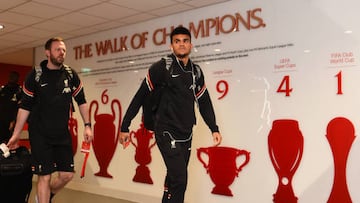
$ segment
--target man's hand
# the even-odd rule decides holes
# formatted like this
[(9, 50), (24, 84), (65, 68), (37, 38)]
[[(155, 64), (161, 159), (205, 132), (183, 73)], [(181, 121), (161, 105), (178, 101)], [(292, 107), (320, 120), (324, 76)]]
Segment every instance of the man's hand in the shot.
[(130, 141), (129, 137), (130, 133), (128, 132), (120, 132), (119, 140), (120, 144), (122, 144), (124, 149), (129, 145)]
[(215, 132), (213, 133), (212, 134), (213, 138), (214, 146), (217, 146), (221, 144), (222, 138), (221, 134), (219, 132)]
[(9, 149), (11, 150), (15, 149), (19, 147), (18, 143), (20, 136), (21, 135), (17, 135), (13, 134), (7, 144), (6, 144)]
[(84, 131), (84, 140), (88, 143), (92, 142), (94, 137), (93, 134), (92, 130), (90, 126), (85, 126)]

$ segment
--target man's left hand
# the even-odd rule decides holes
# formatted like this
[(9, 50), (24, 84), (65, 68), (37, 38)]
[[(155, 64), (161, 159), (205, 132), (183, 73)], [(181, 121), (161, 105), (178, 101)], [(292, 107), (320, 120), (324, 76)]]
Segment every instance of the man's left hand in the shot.
[(212, 134), (213, 138), (214, 146), (217, 146), (221, 144), (222, 138), (221, 134), (218, 132), (213, 132)]

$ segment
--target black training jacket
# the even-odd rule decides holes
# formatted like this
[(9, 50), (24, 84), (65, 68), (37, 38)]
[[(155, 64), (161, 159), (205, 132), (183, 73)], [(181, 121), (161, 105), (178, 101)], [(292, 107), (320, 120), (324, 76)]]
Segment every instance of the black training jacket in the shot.
[[(170, 72), (166, 68), (166, 59), (162, 59), (156, 62), (149, 68), (148, 73), (131, 102), (123, 119), (121, 130), (123, 132), (129, 132), (129, 128), (131, 121), (137, 114), (146, 95), (163, 84), (165, 79), (167, 86), (161, 99), (159, 109), (157, 112), (157, 118), (156, 126), (160, 126), (165, 129), (171, 129), (183, 133), (191, 133), (193, 125), (195, 125), (196, 121), (194, 108), (196, 101), (198, 101), (200, 113), (206, 123), (212, 132), (219, 132), (218, 127), (216, 123), (214, 111), (210, 97), (205, 85), (203, 73), (199, 66), (189, 61), (185, 68), (184, 65), (181, 61), (177, 61), (176, 57), (173, 54), (168, 56), (172, 58), (172, 66)], [(170, 76), (167, 75), (171, 72)]]
[(68, 123), (71, 103), (73, 97), (79, 106), (80, 105), (86, 102), (84, 94), (83, 86), (76, 72), (73, 69), (71, 78), (63, 66), (60, 70), (51, 70), (47, 68), (47, 60), (43, 60), (40, 65), (42, 70), (42, 73), (38, 82), (35, 79), (36, 75), (36, 70), (34, 69), (29, 73), (24, 83), (23, 92), (24, 92), (20, 108), (30, 111), (30, 116), (28, 120), (29, 124), (29, 130), (36, 128), (35, 129), (40, 129), (41, 134), (48, 136), (58, 136), (58, 134), (67, 134), (68, 128)]

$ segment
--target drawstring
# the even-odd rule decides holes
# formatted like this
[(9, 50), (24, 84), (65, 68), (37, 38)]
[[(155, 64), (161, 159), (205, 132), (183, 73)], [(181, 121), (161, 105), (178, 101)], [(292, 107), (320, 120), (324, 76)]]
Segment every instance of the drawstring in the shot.
[(190, 61), (191, 69), (191, 71), (189, 71), (185, 70), (185, 69), (181, 64), (179, 61), (179, 60), (176, 56), (176, 59), (177, 63), (183, 72), (187, 73), (191, 72), (192, 76), (192, 84), (189, 89), (192, 89), (194, 97), (196, 103), (198, 108), (199, 108), (199, 104), (196, 94), (195, 90), (196, 86), (196, 76), (194, 71), (195, 71), (192, 61)]
[(171, 141), (170, 140), (171, 146), (171, 148), (176, 148), (176, 142), (187, 142), (191, 140), (192, 139), (192, 135), (193, 135), (191, 132), (190, 136), (186, 139), (182, 139), (184, 140), (178, 139), (178, 140), (173, 137), (169, 131), (164, 131), (163, 134), (163, 136), (168, 135), (170, 137)]

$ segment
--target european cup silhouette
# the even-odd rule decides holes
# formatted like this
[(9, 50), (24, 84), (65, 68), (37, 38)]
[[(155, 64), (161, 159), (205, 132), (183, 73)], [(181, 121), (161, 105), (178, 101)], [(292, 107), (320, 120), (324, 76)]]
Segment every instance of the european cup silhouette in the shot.
[[(112, 178), (112, 175), (108, 173), (107, 169), (111, 161), (118, 143), (119, 134), (118, 130), (121, 123), (121, 106), (118, 100), (114, 99), (111, 103), (112, 114), (98, 114), (98, 102), (95, 100), (91, 102), (90, 107), (90, 114), (91, 116), (92, 108), (95, 107), (94, 116), (95, 120), (94, 129), (94, 138), (92, 143), (95, 156), (99, 164), (100, 170), (99, 172), (95, 173), (96, 176), (100, 176), (110, 178)], [(119, 122), (117, 126), (114, 123), (117, 115)], [(115, 111), (115, 106), (118, 108)]]

